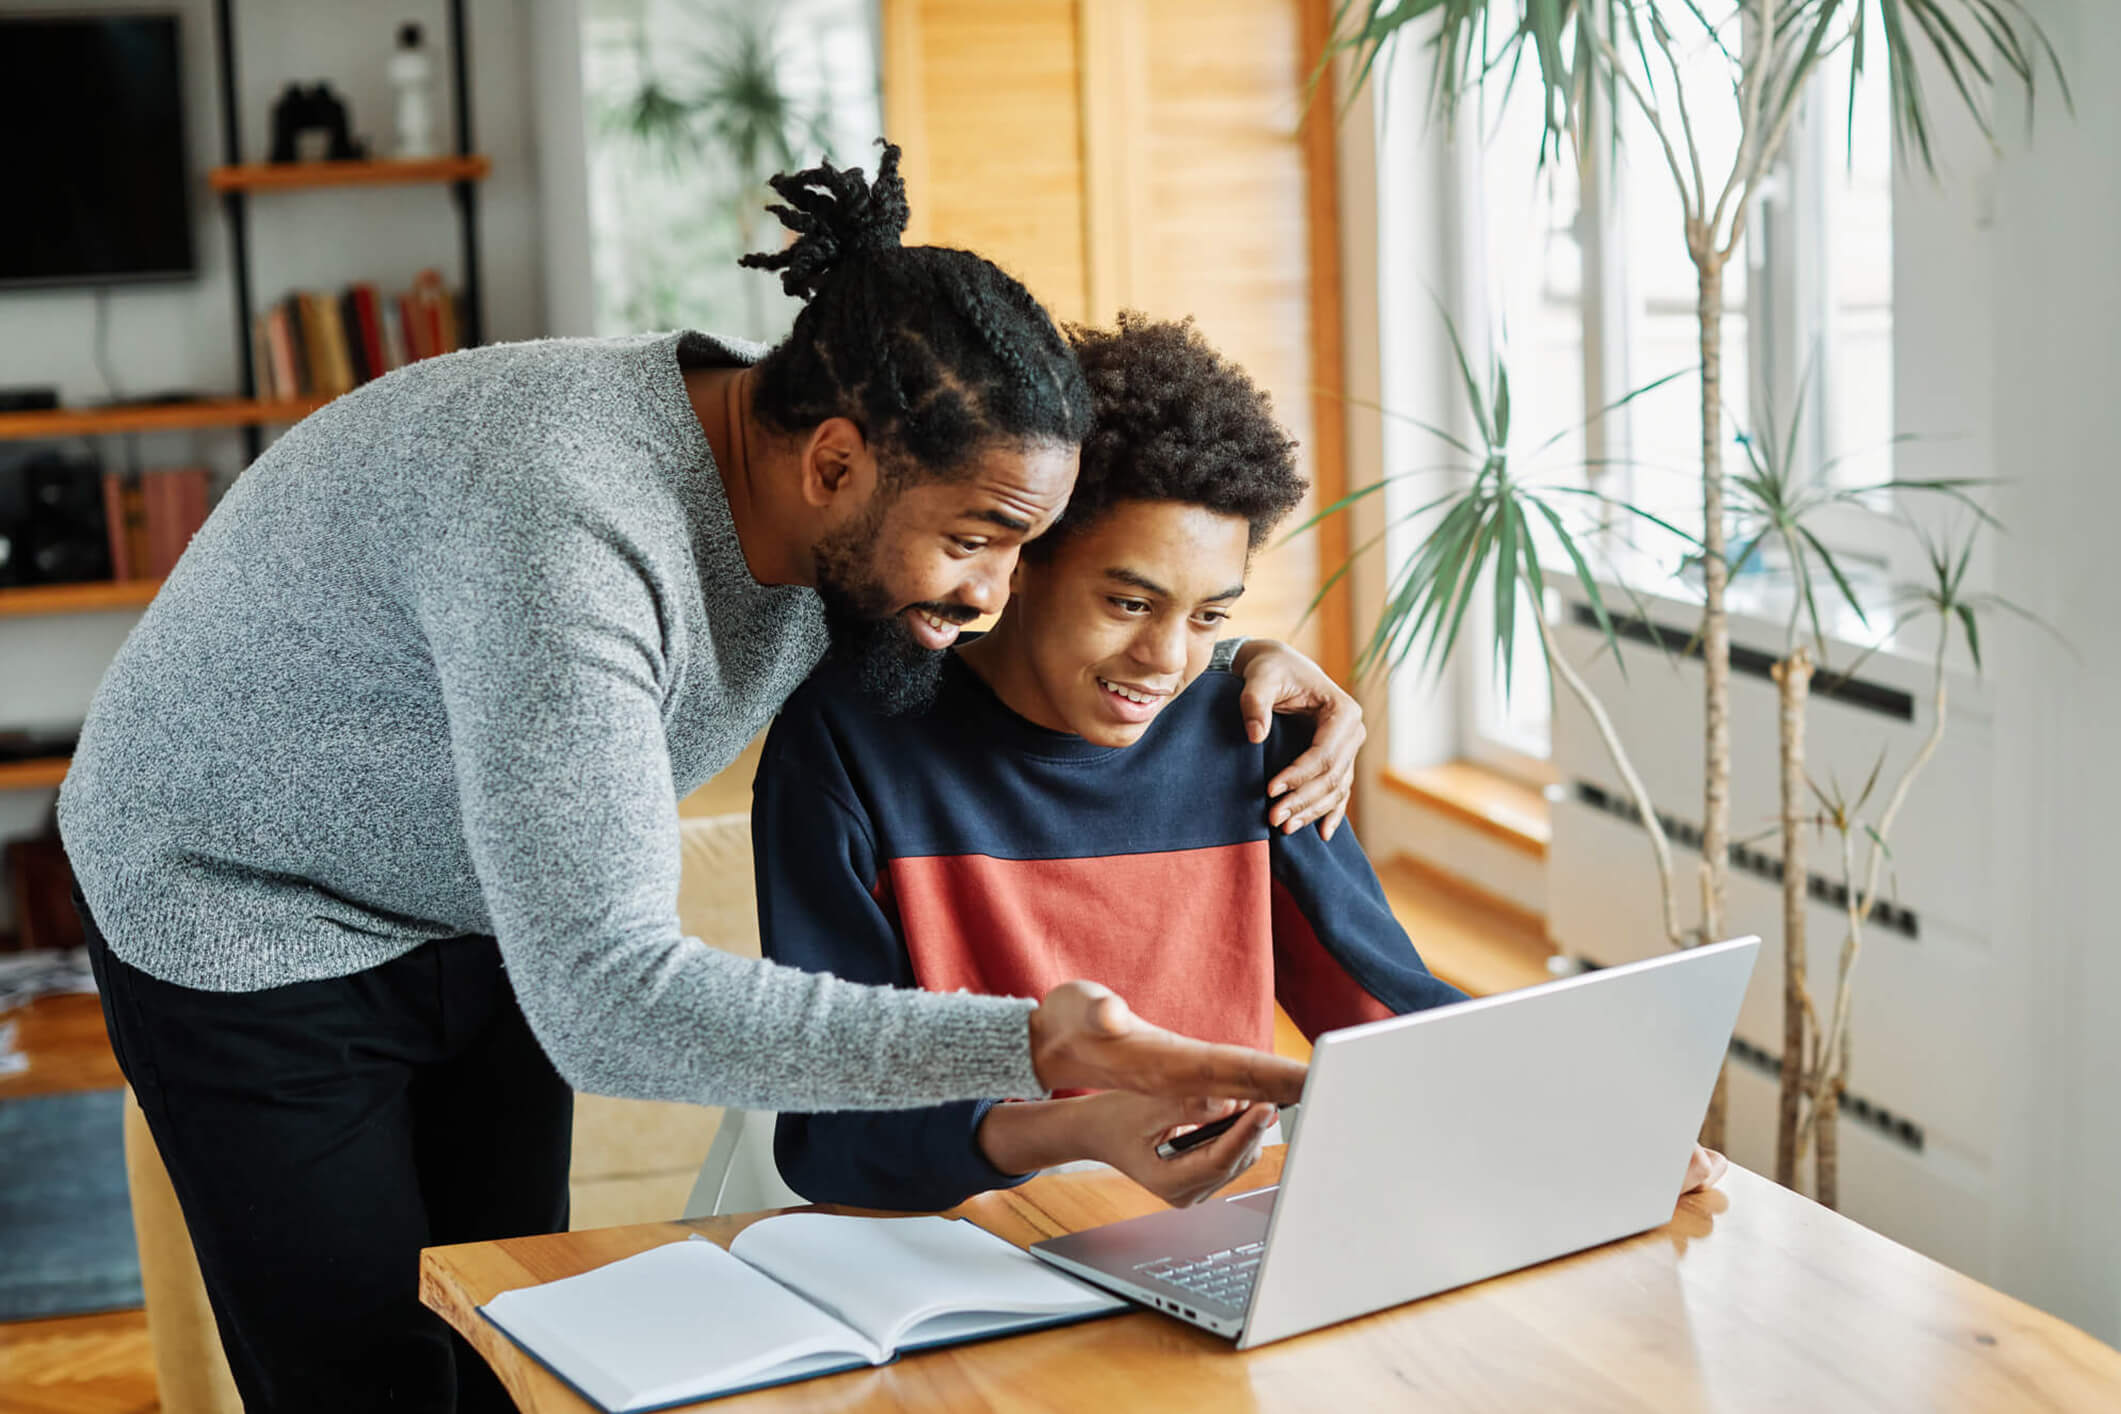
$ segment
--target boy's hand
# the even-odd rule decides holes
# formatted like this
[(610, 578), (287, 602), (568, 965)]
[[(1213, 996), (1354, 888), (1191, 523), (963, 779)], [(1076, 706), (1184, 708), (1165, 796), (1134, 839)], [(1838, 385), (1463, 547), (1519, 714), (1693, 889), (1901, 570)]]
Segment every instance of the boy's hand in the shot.
[(1290, 647), (1270, 640), (1248, 639), (1236, 653), (1231, 666), (1245, 681), (1241, 701), (1249, 738), (1256, 743), (1265, 741), (1275, 712), (1314, 717), (1316, 725), (1312, 745), (1269, 782), (1270, 823), (1289, 834), (1317, 820), (1322, 837), (1329, 840), (1345, 817), (1353, 784), (1357, 754), (1366, 736), (1360, 705), (1309, 658)]
[[(1229, 1183), (1257, 1159), (1263, 1135), (1277, 1117), (1275, 1106), (1227, 1101), (1168, 1101), (1119, 1091), (1071, 1102), (1081, 1107), (1072, 1118), (1079, 1127), (1084, 1154), (1118, 1170), (1175, 1208), (1198, 1204)], [(1168, 1160), (1157, 1157), (1156, 1146), (1181, 1131), (1221, 1118), (1235, 1110), (1245, 1111), (1226, 1133)]]
[[(1086, 1159), (1107, 1163), (1173, 1206), (1189, 1206), (1210, 1196), (1256, 1160), (1262, 1135), (1276, 1117), (1274, 1106), (1226, 1100), (1168, 1100), (1121, 1091), (1061, 1100), (1003, 1104), (990, 1108), (978, 1129), (977, 1142), (988, 1161), (1004, 1173), (1025, 1173)], [(1168, 1160), (1156, 1157), (1156, 1145), (1180, 1132), (1240, 1111), (1247, 1111), (1222, 1136)]]
[(1721, 1154), (1697, 1144), (1694, 1149), (1682, 1187), (1682, 1196), (1705, 1190), (1715, 1185), (1727, 1170), (1729, 1161)]
[(1172, 1099), (1240, 1098), (1292, 1104), (1300, 1098), (1306, 1067), (1300, 1062), (1246, 1047), (1197, 1041), (1136, 1018), (1121, 998), (1098, 983), (1074, 980), (1051, 990), (1029, 1018), (1032, 1064), (1046, 1090), (1123, 1090)]

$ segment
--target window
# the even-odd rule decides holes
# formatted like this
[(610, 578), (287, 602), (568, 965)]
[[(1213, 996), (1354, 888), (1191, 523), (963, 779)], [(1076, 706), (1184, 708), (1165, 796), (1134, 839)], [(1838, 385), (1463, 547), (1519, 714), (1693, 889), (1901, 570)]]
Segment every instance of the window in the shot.
[[(1585, 222), (1576, 166), (1570, 162), (1537, 163), (1544, 130), (1538, 85), (1520, 83), (1495, 110), (1475, 101), (1460, 132), (1466, 141), (1456, 166), (1467, 227), (1460, 285), (1453, 316), (1475, 360), (1497, 354), (1509, 374), (1512, 412), (1507, 447), (1512, 474), (1581, 489), (1592, 482), (1585, 398), (1590, 385), (1585, 297)], [(1550, 691), (1547, 670), (1537, 634), (1519, 633), (1508, 675), (1487, 642), (1492, 633), (1492, 598), (1480, 598), (1466, 632), (1479, 649), (1465, 653), (1455, 696), (1459, 719), (1473, 729), (1460, 732), (1459, 753), (1520, 775), (1536, 775), (1548, 748)], [(1558, 561), (1561, 549), (1535, 530), (1545, 560)]]
[[(684, 326), (772, 342), (786, 333), (799, 307), (771, 274), (741, 269), (735, 262), (748, 251), (777, 248), (784, 236), (764, 206), (774, 199), (764, 180), (781, 166), (778, 137), (806, 167), (823, 155), (874, 169), (872, 139), (881, 127), (873, 6), (862, 0), (783, 0), (769, 7), (747, 0), (585, 0), (581, 12), (591, 255), (597, 331), (605, 335)], [(758, 151), (748, 166), (732, 132), (758, 136)]]
[[(1824, 218), (1816, 228), (1825, 251), (1827, 285), (1823, 326), (1819, 331), (1824, 474), (1843, 486), (1875, 484), (1892, 476), (1890, 449), (1893, 436), (1893, 334), (1892, 149), (1889, 96), (1882, 73), (1866, 73), (1850, 95), (1850, 73), (1844, 64), (1823, 75), (1816, 107), (1819, 118), (1799, 138), (1805, 145), (1804, 164), (1818, 176)], [(1868, 11), (1867, 52), (1879, 56), (1885, 49), (1877, 6)]]
[[(1691, 530), (1700, 525), (1697, 273), (1684, 248), (1678, 195), (1654, 133), (1632, 104), (1593, 115), (1594, 128), (1620, 123), (1618, 160), (1593, 165), (1587, 191), (1568, 155), (1534, 176), (1541, 135), (1539, 83), (1527, 72), (1504, 100), (1499, 83), (1466, 100), (1442, 185), (1448, 273), (1444, 298), (1477, 363), (1499, 340), (1511, 375), (1513, 470), (1556, 485), (1597, 486)], [(1725, 273), (1722, 355), (1726, 469), (1743, 462), (1730, 437), (1770, 412), (1786, 427), (1804, 393), (1798, 472), (1853, 487), (1892, 476), (1892, 149), (1883, 64), (1874, 59), (1852, 96), (1845, 52), (1821, 71)], [(1549, 684), (1536, 639), (1520, 633), (1508, 693), (1486, 629), (1469, 615), (1456, 666), (1457, 753), (1537, 778), (1548, 751)], [(1704, 97), (1728, 91), (1728, 61), (1706, 42), (1686, 0), (1667, 5), (1706, 171), (1726, 171), (1739, 134), (1736, 104)], [(1381, 154), (1444, 146), (1424, 103), (1430, 55), (1409, 49), (1396, 66), (1417, 71), (1413, 85), (1400, 78), (1380, 113), (1387, 132)], [(1386, 314), (1441, 342), (1440, 320), (1426, 295), (1388, 288)], [(1875, 551), (1876, 527), (1856, 515), (1827, 524), (1838, 551)], [(1409, 209), (1393, 184), (1423, 178), (1387, 156), (1378, 179), (1386, 211)], [(1396, 409), (1464, 432), (1470, 422), (1459, 394), (1450, 407)], [(1586, 414), (1675, 372), (1684, 375), (1586, 426)], [(1682, 547), (1654, 532), (1631, 537), (1673, 564)], [(1422, 750), (1422, 733), (1393, 731), (1397, 764), (1420, 764), (1400, 743)], [(1409, 485), (1394, 501), (1403, 511), (1438, 491)], [(1400, 722), (1402, 696), (1429, 712), (1434, 703), (1395, 685), (1393, 721)], [(1569, 569), (1550, 543), (1546, 562), (1565, 576)]]

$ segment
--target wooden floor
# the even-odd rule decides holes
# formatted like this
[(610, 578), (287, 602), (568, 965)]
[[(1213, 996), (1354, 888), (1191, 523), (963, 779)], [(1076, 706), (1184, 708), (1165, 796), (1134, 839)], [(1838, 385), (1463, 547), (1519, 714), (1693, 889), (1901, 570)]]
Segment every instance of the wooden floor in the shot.
[[(0, 1324), (0, 1414), (151, 1414), (159, 1409), (144, 1313), (135, 1311)], [(45, 997), (0, 1019), (17, 1024), (17, 1044), (32, 1063), (27, 1071), (0, 1077), (0, 1100), (55, 1093), (120, 1088), (124, 1082), (106, 1038), (99, 1000), (93, 996)]]
[(47, 1094), (122, 1088), (124, 1081), (108, 1044), (99, 999), (92, 995), (47, 996), (0, 1018), (0, 1022), (13, 1022), (17, 1028), (17, 1047), (32, 1060), (29, 1070), (0, 1077), (0, 1100)]
[[(159, 1409), (144, 1314), (135, 1311), (0, 1325), (0, 1414), (155, 1414)], [(1536, 920), (1493, 904), (1412, 860), (1384, 862), (1378, 870), (1390, 903), (1436, 974), (1476, 994), (1507, 990), (1544, 980), (1549, 947)], [(93, 997), (50, 997), (8, 1016), (20, 1024), (19, 1041), (33, 1063), (28, 1073), (0, 1078), (0, 1098), (74, 1090), (114, 1088), (123, 1083), (105, 1038), (98, 1001)]]
[(0, 1325), (0, 1414), (155, 1414), (159, 1409), (144, 1312), (129, 1311)]

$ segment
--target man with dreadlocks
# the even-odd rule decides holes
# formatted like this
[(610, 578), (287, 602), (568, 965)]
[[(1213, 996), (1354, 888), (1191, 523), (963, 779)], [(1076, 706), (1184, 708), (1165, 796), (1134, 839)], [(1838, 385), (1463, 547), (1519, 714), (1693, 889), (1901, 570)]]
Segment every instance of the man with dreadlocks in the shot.
[[(907, 212), (892, 147), (874, 181), (828, 166), (775, 180), (794, 245), (754, 259), (807, 301), (787, 340), (769, 352), (697, 333), (497, 346), (422, 362), (346, 395), (293, 428), (230, 490), (104, 677), (60, 800), (60, 818), (113, 1043), (172, 1176), (244, 1405), (256, 1411), (507, 1409), (501, 1387), (416, 1299), (419, 1248), (565, 1227), (572, 1090), (786, 1110), (902, 1107), (1086, 1086), (1174, 1096), (1295, 1099), (1302, 1068), (1254, 1050), (1192, 1041), (1139, 1021), (1103, 987), (1065, 982), (1039, 1002), (861, 986), (710, 950), (679, 935), (676, 799), (727, 765), (829, 651), (887, 705), (919, 703), (960, 624), (1000, 607), (1018, 551), (1066, 505), (1089, 413), (1082, 373), (1048, 316), (1015, 280), (967, 251), (899, 246)], [(1271, 808), (1291, 827), (1337, 820), (1360, 731), (1352, 703), (1288, 649), (1245, 644), (1246, 712), (1262, 736), (1272, 709), (1317, 712), (1321, 749), (1292, 765)]]

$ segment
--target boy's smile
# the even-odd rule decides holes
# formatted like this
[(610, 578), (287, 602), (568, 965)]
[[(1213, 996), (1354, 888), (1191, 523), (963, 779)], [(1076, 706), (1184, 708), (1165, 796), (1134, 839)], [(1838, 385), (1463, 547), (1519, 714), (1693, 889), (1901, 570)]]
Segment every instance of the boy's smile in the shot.
[(1174, 501), (1122, 501), (1054, 547), (1050, 557), (1027, 556), (1017, 567), (1007, 610), (993, 632), (962, 650), (962, 655), (1013, 711), (1042, 726), (1115, 748), (1133, 744), (1159, 712), (1206, 668), (1233, 602), (1242, 594), (1250, 541), (1246, 518)]

